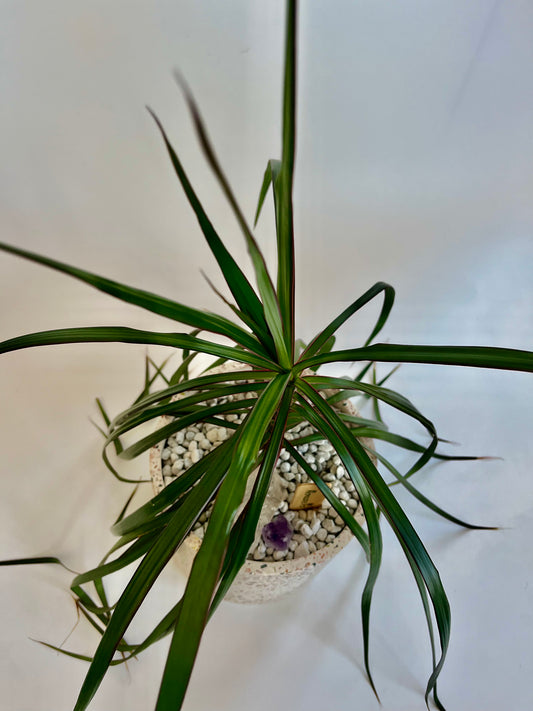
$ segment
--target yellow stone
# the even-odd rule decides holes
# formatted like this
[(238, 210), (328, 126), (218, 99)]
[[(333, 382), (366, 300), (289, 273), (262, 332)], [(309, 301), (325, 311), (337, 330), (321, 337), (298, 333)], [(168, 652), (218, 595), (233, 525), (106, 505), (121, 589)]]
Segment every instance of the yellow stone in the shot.
[(299, 510), (316, 508), (320, 507), (325, 497), (314, 483), (301, 483), (296, 488), (291, 502), (289, 506), (290, 510)]

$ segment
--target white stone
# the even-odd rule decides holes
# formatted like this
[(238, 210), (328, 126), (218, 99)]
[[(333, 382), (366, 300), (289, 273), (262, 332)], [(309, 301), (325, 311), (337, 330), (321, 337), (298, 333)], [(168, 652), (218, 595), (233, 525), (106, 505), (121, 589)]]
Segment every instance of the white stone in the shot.
[(199, 461), (201, 457), (200, 452), (198, 449), (194, 449), (191, 453), (190, 458), (191, 456), (191, 461), (193, 464), (198, 462)]
[(312, 532), (310, 526), (306, 523), (304, 523), (301, 527), (301, 531), (302, 535), (304, 535), (306, 539), (308, 539), (312, 536)]
[(286, 556), (286, 551), (274, 551), (273, 556), (274, 560), (276, 560), (276, 561), (284, 559)]
[(336, 533), (340, 531), (341, 530), (339, 526), (335, 525), (334, 521), (329, 518), (325, 520), (324, 521), (322, 525), (324, 529), (330, 533)]
[(219, 441), (219, 439), (218, 428), (212, 428), (207, 432), (206, 437), (211, 443), (214, 443)]
[(171, 470), (173, 474), (177, 474), (182, 471), (184, 467), (184, 463), (183, 460), (179, 459), (172, 465)]
[(322, 528), (319, 528), (321, 529), (317, 532), (316, 537), (319, 541), (325, 541), (328, 535), (326, 529)]
[(302, 541), (295, 550), (294, 553), (294, 558), (300, 558), (309, 555), (309, 547), (307, 541)]

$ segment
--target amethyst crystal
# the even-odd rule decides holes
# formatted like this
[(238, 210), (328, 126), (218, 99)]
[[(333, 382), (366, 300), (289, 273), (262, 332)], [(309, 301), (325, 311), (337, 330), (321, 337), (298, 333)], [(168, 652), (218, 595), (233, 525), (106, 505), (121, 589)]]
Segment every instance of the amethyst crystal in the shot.
[(262, 530), (262, 537), (264, 542), (267, 546), (279, 551), (286, 551), (293, 536), (293, 531), (287, 519), (281, 514), (279, 514), (269, 523), (264, 526)]

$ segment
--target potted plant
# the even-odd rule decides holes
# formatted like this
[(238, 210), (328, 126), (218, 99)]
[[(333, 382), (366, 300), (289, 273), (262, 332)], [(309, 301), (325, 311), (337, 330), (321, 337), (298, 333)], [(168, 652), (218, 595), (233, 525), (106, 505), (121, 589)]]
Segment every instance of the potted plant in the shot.
[[(432, 670), (424, 694), (442, 708), (435, 685), (445, 659), (450, 633), (450, 606), (437, 569), (389, 485), (395, 482), (436, 513), (462, 526), (476, 528), (440, 508), (414, 487), (411, 477), (434, 458), (448, 458), (438, 453), (439, 438), (432, 422), (401, 395), (373, 375), (373, 363), (425, 363), (533, 372), (533, 354), (527, 351), (475, 346), (416, 346), (374, 342), (384, 326), (394, 303), (394, 289), (380, 281), (352, 302), (306, 345), (296, 339), (292, 192), (296, 135), (296, 42), (297, 2), (289, 0), (287, 10), (281, 160), (269, 161), (260, 192), (256, 223), (268, 190), (273, 190), (278, 264), (276, 277), (272, 279), (261, 251), (220, 166), (194, 98), (183, 80), (178, 76), (194, 121), (202, 150), (239, 224), (253, 265), (256, 287), (251, 284), (211, 223), (186, 172), (157, 117), (152, 113), (178, 178), (232, 295), (233, 320), (125, 285), (2, 242), (0, 249), (67, 274), (112, 296), (178, 322), (191, 331), (164, 333), (118, 326), (60, 329), (15, 337), (0, 344), (0, 354), (37, 346), (69, 343), (118, 342), (166, 346), (184, 352), (183, 362), (162, 387), (150, 393), (151, 377), (147, 377), (141, 398), (111, 421), (102, 407), (107, 426), (104, 459), (111, 470), (120, 477), (107, 451), (112, 445), (122, 459), (132, 459), (192, 423), (213, 422), (231, 430), (227, 438), (149, 501), (131, 513), (125, 510), (113, 527), (119, 539), (100, 565), (75, 577), (72, 587), (79, 608), (102, 634), (74, 709), (87, 709), (110, 665), (127, 661), (168, 634), (172, 638), (156, 707), (158, 711), (181, 708), (204, 628), (246, 560), (281, 448), (292, 449), (286, 434), (294, 426), (306, 421), (313, 429), (312, 439), (326, 440), (333, 447), (359, 496), (364, 515), (364, 528), (304, 459), (298, 462), (360, 542), (369, 564), (361, 605), (365, 669), (374, 689), (369, 663), (369, 624), (372, 595), (382, 559), (381, 520), (386, 520), (395, 533), (412, 570), (426, 616), (432, 644)], [(213, 507), (184, 592), (145, 639), (135, 644), (124, 637), (142, 602), (173, 555), (212, 503)], [(335, 349), (335, 334), (347, 320), (377, 298), (383, 299), (378, 318), (365, 342), (351, 349)], [(381, 472), (360, 438), (369, 436), (417, 453), (416, 461), (403, 473), (378, 452)], [(380, 405), (384, 403), (423, 426), (430, 437), (427, 445), (389, 431), (381, 420)], [(363, 422), (354, 415), (341, 415), (334, 404), (355, 394), (367, 396), (376, 406), (372, 421)], [(189, 376), (188, 366), (197, 352), (243, 366), (238, 370)], [(115, 605), (109, 602), (104, 586), (106, 576), (133, 563), (139, 564)], [(162, 415), (172, 415), (172, 422), (124, 447), (122, 437)], [(361, 365), (355, 377), (337, 377), (317, 373), (321, 365), (336, 363)], [(250, 498), (239, 513), (251, 472), (256, 472)], [(245, 393), (252, 395), (235, 404), (225, 398)], [(238, 413), (243, 418), (238, 424), (222, 418)], [(45, 562), (51, 558), (8, 562)], [(384, 472), (394, 480), (387, 484)]]

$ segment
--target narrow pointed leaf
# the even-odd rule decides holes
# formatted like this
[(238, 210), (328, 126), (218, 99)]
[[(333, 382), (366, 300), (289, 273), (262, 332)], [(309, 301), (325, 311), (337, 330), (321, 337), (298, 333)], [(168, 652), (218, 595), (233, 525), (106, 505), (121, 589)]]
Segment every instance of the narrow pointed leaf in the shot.
[(298, 380), (298, 388), (321, 414), (341, 440), (347, 445), (352, 456), (356, 458), (358, 467), (368, 486), (377, 505), (389, 522), (401, 544), (407, 548), (424, 581), (432, 603), (438, 627), (441, 651), (441, 655), (428, 681), (426, 695), (433, 690), (445, 659), (450, 637), (450, 607), (438, 572), (412, 525), (362, 446), (336, 413), (326, 404), (318, 393), (303, 380)]
[(275, 364), (247, 351), (218, 344), (179, 333), (163, 333), (139, 330), (120, 326), (98, 326), (90, 327), (59, 329), (28, 334), (10, 339), (0, 343), (0, 354), (25, 348), (39, 346), (72, 343), (107, 342), (117, 342), (160, 345), (170, 346), (176, 348), (190, 347), (207, 354), (222, 357), (256, 366), (269, 368), (276, 367)]
[(221, 187), (231, 207), (244, 236), (254, 269), (258, 287), (264, 307), (264, 315), (281, 364), (285, 367), (290, 366), (289, 354), (283, 338), (283, 326), (278, 299), (262, 254), (230, 187), (229, 183), (222, 170), (206, 131), (203, 120), (192, 94), (181, 77), (177, 74), (176, 78), (184, 93), (203, 152)]
[(267, 387), (258, 400), (256, 405), (243, 425), (229, 470), (217, 496), (200, 549), (195, 557), (184, 595), (181, 609), (172, 640), (155, 711), (177, 711), (181, 707), (201, 638), (208, 616), (216, 585), (218, 581), (233, 521), (244, 494), (247, 480), (261, 447), (266, 430), (279, 405), (291, 374), (279, 374)]
[(361, 361), (417, 363), (464, 366), (500, 369), (528, 372), (533, 372), (533, 352), (513, 349), (477, 346), (419, 346), (391, 344), (376, 344), (368, 347), (336, 351), (300, 360), (296, 367), (298, 371), (325, 363)]
[(393, 287), (383, 282), (376, 282), (367, 292), (357, 299), (326, 327), (309, 345), (302, 355), (300, 359), (305, 360), (319, 353), (324, 343), (354, 314), (382, 292), (384, 293), (384, 300), (382, 308), (374, 328), (365, 344), (366, 347), (382, 329), (390, 313), (394, 302), (395, 292)]
[(255, 352), (265, 354), (261, 344), (247, 332), (230, 321), (218, 315), (201, 311), (170, 300), (149, 292), (124, 285), (97, 275), (40, 255), (0, 242), (0, 249), (7, 252), (44, 265), (73, 277), (125, 302), (135, 305), (187, 325), (224, 335)]
[(138, 567), (120, 598), (97, 649), (75, 705), (74, 711), (84, 711), (94, 696), (112, 660), (114, 653), (137, 610), (163, 568), (191, 529), (194, 523), (211, 498), (225, 476), (225, 468), (210, 470), (192, 491), (182, 506), (174, 515), (165, 529), (155, 542)]
[(254, 331), (263, 342), (272, 345), (271, 339), (265, 319), (264, 309), (255, 291), (223, 243), (206, 214), (192, 186), (174, 149), (171, 144), (159, 119), (149, 107), (148, 110), (160, 131), (176, 174), (189, 201), (208, 244), (241, 311), (246, 314), (254, 324)]
[[(267, 194), (270, 184), (275, 185), (278, 176), (281, 169), (281, 161), (272, 159), (267, 162), (267, 167), (265, 171), (262, 186), (260, 192), (254, 223), (254, 227), (257, 225), (263, 204)], [(274, 192), (274, 201), (276, 201), (276, 196)]]
[(275, 194), (279, 184), (279, 200), (276, 200), (276, 221), (277, 225), (278, 261), (277, 290), (286, 346), (292, 360), (294, 356), (295, 282), (293, 208), (293, 178), (296, 143), (296, 104), (297, 62), (297, 0), (288, 0), (286, 7), (286, 26), (282, 124), (282, 150), (281, 169), (274, 185)]

